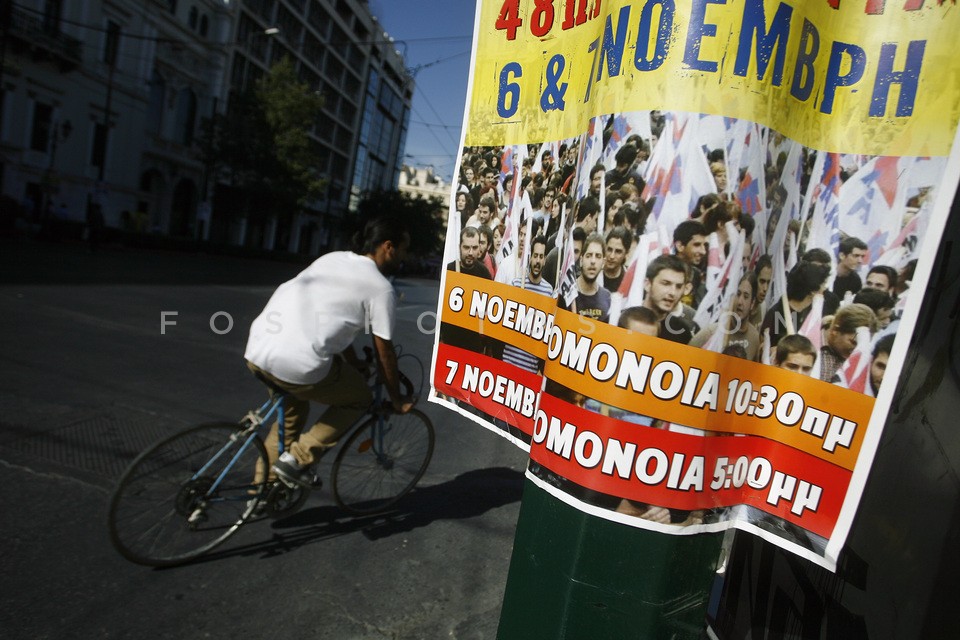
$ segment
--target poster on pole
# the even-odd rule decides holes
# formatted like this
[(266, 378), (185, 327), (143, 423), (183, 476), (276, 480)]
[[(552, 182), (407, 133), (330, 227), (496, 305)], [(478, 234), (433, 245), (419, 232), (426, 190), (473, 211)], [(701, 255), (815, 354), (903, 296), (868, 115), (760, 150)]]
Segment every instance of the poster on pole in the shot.
[(449, 219), (432, 373), (432, 398), (530, 452), (527, 478), (584, 513), (678, 536), (737, 527), (832, 570), (849, 532), (889, 409), (960, 174), (960, 60), (950, 49), (960, 21), (955, 5), (934, 1), (620, 0), (479, 0), (463, 136)]

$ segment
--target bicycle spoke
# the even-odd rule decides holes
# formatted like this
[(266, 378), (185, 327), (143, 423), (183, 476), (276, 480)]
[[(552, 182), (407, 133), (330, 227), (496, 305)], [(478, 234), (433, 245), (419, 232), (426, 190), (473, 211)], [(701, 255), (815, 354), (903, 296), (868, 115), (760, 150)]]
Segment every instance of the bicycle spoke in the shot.
[(382, 418), (374, 417), (357, 429), (345, 442), (334, 463), (333, 484), (335, 498), (342, 507), (357, 513), (373, 513), (387, 508), (411, 490), (424, 472), (432, 454), (434, 440), (433, 427), (424, 414), (415, 410), (405, 414), (395, 414)]
[(111, 501), (109, 520), (111, 538), (116, 548), (126, 557), (135, 562), (158, 566), (173, 564), (195, 557), (219, 544), (235, 531), (251, 512), (249, 501), (262, 495), (265, 485), (253, 482), (258, 462), (265, 466), (267, 459), (262, 443), (256, 438), (243, 450), (242, 441), (228, 443), (229, 436), (236, 431), (236, 425), (224, 423), (197, 427), (178, 434), (156, 445), (137, 458), (121, 479)]

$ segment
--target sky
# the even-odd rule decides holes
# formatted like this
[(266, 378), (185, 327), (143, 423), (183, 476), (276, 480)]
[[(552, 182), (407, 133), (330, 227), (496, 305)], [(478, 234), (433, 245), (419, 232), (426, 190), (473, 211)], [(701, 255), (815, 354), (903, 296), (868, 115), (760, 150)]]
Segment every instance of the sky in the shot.
[(474, 0), (369, 0), (370, 8), (388, 34), (395, 39), (409, 69), (415, 75), (415, 87), (406, 146), (404, 163), (415, 166), (433, 166), (437, 175), (449, 184), (459, 151), (460, 137), (469, 72), (475, 9)]

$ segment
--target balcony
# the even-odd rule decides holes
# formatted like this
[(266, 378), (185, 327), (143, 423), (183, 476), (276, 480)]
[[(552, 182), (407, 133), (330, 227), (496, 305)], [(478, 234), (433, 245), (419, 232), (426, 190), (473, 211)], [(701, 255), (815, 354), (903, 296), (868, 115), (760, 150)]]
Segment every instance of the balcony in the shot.
[(12, 51), (29, 52), (36, 61), (49, 60), (58, 66), (62, 72), (72, 71), (82, 63), (81, 42), (60, 32), (57, 24), (42, 17), (14, 6), (11, 10), (9, 26), (6, 33), (8, 42), (6, 46)]

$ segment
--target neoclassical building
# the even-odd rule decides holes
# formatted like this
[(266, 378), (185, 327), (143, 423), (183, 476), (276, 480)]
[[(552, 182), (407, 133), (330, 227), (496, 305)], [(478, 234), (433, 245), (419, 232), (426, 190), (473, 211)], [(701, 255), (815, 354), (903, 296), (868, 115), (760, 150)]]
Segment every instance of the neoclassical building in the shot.
[[(394, 188), (398, 180), (414, 84), (396, 47), (362, 0), (19, 0), (4, 5), (0, 43), (0, 190), (6, 203), (15, 202), (36, 221), (49, 216), (83, 221), (90, 206), (100, 206), (107, 226), (269, 249), (314, 253), (340, 243), (339, 232), (359, 196), (368, 189)], [(249, 86), (285, 55), (293, 60), (298, 75), (325, 97), (313, 131), (317, 154), (317, 172), (328, 179), (325, 194), (302, 211), (243, 216), (238, 213), (236, 188), (219, 177), (207, 175), (196, 149), (202, 118), (225, 111), (233, 95)]]

